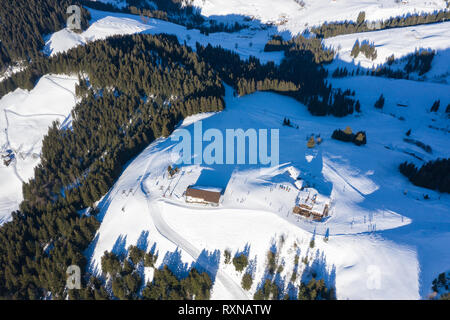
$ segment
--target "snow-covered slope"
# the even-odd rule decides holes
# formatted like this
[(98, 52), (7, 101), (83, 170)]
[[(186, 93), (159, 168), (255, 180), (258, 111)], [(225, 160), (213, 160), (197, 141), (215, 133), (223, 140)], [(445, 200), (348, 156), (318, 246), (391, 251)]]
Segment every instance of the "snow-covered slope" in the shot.
[(22, 200), (22, 182), (31, 178), (34, 173), (33, 168), (38, 164), (42, 145), (42, 140), (52, 122), (58, 120), (64, 126), (70, 126), (70, 111), (75, 105), (75, 86), (78, 78), (59, 75), (46, 75), (40, 79), (34, 89), (30, 91), (19, 89), (0, 98), (0, 151), (5, 152), (10, 149), (15, 158), (7, 167), (0, 158), (0, 224), (9, 220), (11, 212), (18, 209), (18, 205)]
[[(149, 146), (126, 167), (121, 177), (100, 203), (101, 226), (87, 253), (93, 270), (99, 270), (99, 263), (104, 251), (124, 252), (129, 245), (136, 244), (159, 252), (158, 265), (167, 264), (178, 274), (183, 274), (191, 264), (205, 267), (216, 276), (212, 298), (250, 298), (265, 277), (266, 255), (269, 249), (278, 251), (283, 270), (275, 280), (294, 297), (296, 291), (288, 284), (294, 269), (299, 275), (296, 281), (316, 273), (337, 287), (337, 298), (414, 299), (427, 296), (432, 280), (450, 264), (449, 242), (450, 236), (449, 196), (414, 186), (398, 172), (398, 164), (406, 160), (421, 164), (412, 154), (426, 161), (440, 157), (449, 157), (449, 123), (442, 110), (450, 101), (449, 86), (444, 84), (366, 77), (331, 79), (334, 87), (354, 89), (362, 105), (362, 114), (342, 118), (312, 117), (303, 105), (289, 98), (269, 93), (258, 93), (240, 98), (234, 97), (227, 87), (226, 110), (217, 114), (198, 115), (185, 120), (182, 126), (192, 132), (193, 123), (203, 120), (204, 128), (280, 128), (280, 168), (271, 170), (248, 166), (184, 166), (173, 180), (167, 178), (167, 166), (174, 162), (173, 143), (170, 139), (160, 139)], [(39, 161), (42, 137), (53, 120), (59, 120), (67, 127), (70, 123), (69, 113), (75, 102), (73, 94), (76, 78), (48, 75), (41, 79), (32, 91), (17, 90), (0, 99), (0, 150), (13, 149), (17, 160), (8, 167), (0, 167), (0, 223), (9, 219), (10, 210), (16, 209), (21, 199), (21, 179), (26, 180), (33, 175), (32, 169)], [(137, 16), (90, 10), (93, 19), (88, 30), (78, 35), (65, 29), (48, 36), (44, 51), (49, 55), (111, 35), (142, 32), (176, 34), (180, 42), (193, 46), (197, 42), (222, 46), (237, 51), (243, 58), (254, 55), (265, 61), (281, 61), (282, 53), (263, 53), (264, 45), (277, 28), (253, 28), (234, 33), (217, 33), (206, 36), (178, 25), (155, 19), (142, 19)], [(384, 1), (306, 1), (305, 10), (293, 1), (281, 1), (275, 6), (271, 1), (198, 1), (204, 15), (250, 14), (264, 21), (279, 21), (280, 15), (286, 11), (290, 14), (286, 23), (277, 27), (295, 32), (302, 30), (306, 24), (356, 18), (358, 11), (365, 11), (369, 20), (411, 12), (430, 11), (441, 8), (444, 2), (410, 1), (406, 4)], [(448, 72), (448, 23), (344, 36), (328, 39), (326, 44), (341, 47), (338, 58), (342, 65), (353, 64), (348, 54), (356, 38), (373, 39), (377, 47), (380, 63), (392, 52), (397, 57), (423, 46), (441, 50), (435, 58), (432, 72)], [(321, 224), (293, 216), (291, 212), (297, 191), (294, 180), (285, 171), (291, 167), (298, 168), (302, 178), (332, 204), (331, 216)], [(188, 185), (198, 182), (225, 187), (223, 201), (217, 209), (186, 204), (182, 195)], [(242, 276), (223, 261), (224, 249), (248, 254), (251, 261), (249, 271), (254, 275), (254, 284), (248, 293), (239, 289)], [(331, 140), (332, 130), (348, 126), (356, 131), (365, 129), (369, 143), (362, 147)], [(432, 147), (432, 155), (404, 141), (404, 133), (411, 128), (413, 139), (418, 139)], [(306, 135), (319, 134), (326, 140), (312, 151), (306, 148)], [(382, 92), (387, 102), (382, 111), (375, 110), (372, 105)], [(441, 99), (441, 110), (435, 114), (427, 112), (436, 99)], [(280, 126), (284, 117), (288, 117), (299, 129)], [(308, 266), (302, 262), (296, 270), (294, 263), (296, 254), (301, 260), (308, 256)], [(322, 241), (328, 229), (330, 234), (329, 242)], [(146, 280), (151, 279), (152, 270), (146, 269)], [(310, 241), (314, 236), (316, 245), (310, 249)], [(428, 194), (431, 200), (423, 200), (423, 194)], [(292, 4), (299, 8), (290, 11)]]
[(350, 0), (278, 0), (275, 2), (272, 0), (192, 0), (193, 5), (199, 7), (203, 15), (211, 17), (239, 14), (245, 16), (249, 16), (259, 20), (264, 23), (273, 23), (277, 24), (280, 30), (287, 30), (294, 34), (301, 32), (308, 27), (321, 25), (326, 22), (332, 22), (350, 20), (355, 22), (359, 12), (364, 11), (366, 14), (366, 19), (370, 21), (374, 21), (402, 15), (426, 12), (431, 12), (446, 8), (446, 2), (443, 0), (427, 1), (421, 0), (406, 0), (402, 1), (386, 0), (368, 0), (364, 1)]
[[(432, 68), (426, 76), (430, 79), (444, 79), (450, 75), (450, 21), (436, 24), (416, 26), (403, 28), (391, 29), (345, 35), (330, 38), (323, 40), (326, 46), (334, 48), (337, 53), (336, 59), (330, 67), (331, 68), (346, 66), (349, 70), (353, 69), (357, 66), (364, 68), (369, 68), (386, 63), (386, 59), (393, 55), (397, 59), (403, 57), (420, 49), (429, 49), (437, 52), (432, 64)], [(360, 44), (366, 41), (374, 44), (377, 51), (377, 58), (373, 61), (364, 56), (361, 52), (355, 60), (350, 54), (357, 39)]]
[[(167, 263), (174, 272), (182, 274), (190, 264), (208, 267), (218, 271), (212, 298), (222, 299), (243, 297), (235, 290), (242, 276), (223, 261), (223, 251), (228, 248), (233, 254), (244, 252), (249, 255), (251, 272), (255, 280), (251, 290), (245, 294), (250, 298), (266, 277), (266, 256), (269, 249), (278, 251), (283, 270), (275, 279), (289, 294), (296, 296), (293, 286), (289, 284), (294, 269), (298, 276), (296, 282), (315, 273), (336, 287), (338, 299), (416, 299), (429, 294), (432, 279), (450, 262), (450, 255), (446, 247), (450, 239), (448, 210), (450, 197), (413, 186), (398, 171), (398, 164), (404, 160), (418, 161), (406, 152), (419, 154), (421, 150), (402, 141), (404, 134), (410, 127), (432, 146), (434, 155), (425, 157), (449, 156), (447, 136), (427, 127), (429, 123), (445, 125), (442, 114), (430, 115), (422, 106), (429, 103), (427, 93), (447, 100), (447, 85), (427, 84), (422, 90), (423, 97), (413, 96), (411, 106), (405, 110), (396, 108), (390, 92), (384, 92), (388, 103), (383, 113), (371, 107), (385, 82), (375, 86), (372, 81), (394, 81), (383, 79), (361, 77), (352, 81), (365, 87), (366, 93), (361, 94), (363, 113), (341, 119), (311, 117), (303, 105), (289, 98), (269, 93), (258, 93), (240, 98), (232, 96), (231, 89), (227, 87), (226, 110), (220, 113), (191, 117), (181, 127), (193, 132), (193, 122), (202, 120), (203, 129), (216, 128), (222, 131), (231, 128), (278, 128), (280, 132), (280, 161), (283, 165), (278, 169), (262, 169), (258, 166), (242, 165), (182, 165), (174, 178), (168, 179), (167, 169), (178, 157), (173, 151), (175, 143), (170, 138), (157, 140), (129, 164), (113, 188), (99, 205), (101, 226), (88, 252), (92, 270), (99, 270), (100, 259), (105, 250), (122, 253), (131, 245), (137, 244), (157, 251), (159, 255), (158, 265)], [(297, 190), (291, 177), (285, 172), (291, 165), (299, 170), (301, 178), (332, 200), (331, 217), (323, 222), (313, 222), (294, 216), (292, 210)], [(218, 209), (185, 203), (183, 193), (191, 183), (226, 188)], [(368, 145), (359, 147), (329, 139), (332, 130), (346, 126), (367, 131)], [(305, 136), (312, 133), (320, 134), (326, 141), (311, 151), (307, 150)], [(405, 81), (396, 98), (405, 99), (408, 93), (417, 90), (412, 81)], [(298, 129), (281, 126), (284, 116), (299, 125)], [(297, 254), (301, 260), (308, 256), (308, 265), (302, 263), (295, 269), (294, 261)], [(322, 240), (328, 229), (330, 236), (328, 243)], [(430, 194), (431, 200), (423, 200), (423, 193)], [(314, 248), (309, 248), (312, 237), (316, 240)], [(346, 87), (351, 83), (335, 83)], [(402, 121), (397, 118), (401, 115), (406, 118)]]
[(105, 38), (109, 36), (125, 34), (142, 33), (157, 34), (162, 33), (175, 34), (180, 42), (195, 48), (196, 41), (203, 44), (219, 45), (227, 49), (234, 50), (244, 58), (248, 58), (250, 55), (257, 56), (263, 61), (272, 61), (279, 62), (284, 55), (280, 52), (263, 52), (264, 47), (267, 42), (275, 31), (273, 28), (255, 29), (246, 29), (236, 33), (214, 33), (207, 36), (194, 29), (189, 30), (182, 26), (161, 20), (155, 19), (143, 19), (136, 15), (104, 12), (90, 9), (91, 16), (90, 27), (85, 31), (79, 34), (66, 29), (61, 30), (49, 36), (46, 41), (44, 52), (50, 56), (59, 52), (63, 52), (73, 47), (87, 42)]
[[(244, 59), (252, 55), (258, 57), (262, 62), (273, 61), (278, 64), (283, 57), (283, 52), (264, 52), (264, 46), (273, 34), (277, 33), (276, 28), (252, 28), (233, 33), (214, 33), (207, 36), (194, 29), (188, 30), (184, 27), (176, 24), (156, 19), (142, 19), (137, 15), (104, 12), (90, 9), (92, 19), (90, 27), (80, 34), (64, 29), (50, 35), (47, 39), (44, 52), (49, 55), (53, 55), (59, 52), (63, 52), (77, 45), (119, 34), (148, 33), (152, 34), (167, 33), (176, 35), (181, 43), (185, 43), (195, 49), (195, 43), (218, 45), (237, 52)], [(426, 80), (446, 82), (450, 73), (448, 61), (450, 52), (450, 22), (428, 25), (423, 25), (338, 36), (324, 40), (325, 46), (334, 48), (338, 56), (328, 68), (332, 71), (338, 67), (345, 67), (350, 70), (355, 69), (359, 66), (363, 68), (371, 68), (385, 63), (387, 58), (393, 55), (398, 59), (421, 49), (435, 50), (437, 54), (433, 60), (431, 70), (422, 78)], [(350, 55), (353, 45), (357, 39), (361, 42), (366, 41), (374, 43), (377, 51), (377, 58), (373, 61), (365, 57), (362, 53), (354, 60)]]

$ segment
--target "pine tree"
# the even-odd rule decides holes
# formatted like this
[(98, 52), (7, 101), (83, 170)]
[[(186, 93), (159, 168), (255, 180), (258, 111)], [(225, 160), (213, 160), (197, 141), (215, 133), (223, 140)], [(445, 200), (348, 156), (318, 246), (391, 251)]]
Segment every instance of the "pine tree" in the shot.
[(360, 26), (364, 23), (365, 19), (365, 13), (366, 12), (363, 11), (359, 12), (356, 23), (357, 23), (358, 26)]
[(355, 109), (359, 114), (361, 111), (361, 107), (360, 102), (358, 99), (355, 104)]
[(384, 105), (385, 101), (385, 99), (382, 93), (379, 98), (377, 100), (374, 105), (376, 107), (374, 108), (382, 109)]
[(356, 40), (354, 45), (351, 51), (351, 55), (353, 58), (357, 58), (358, 54), (359, 56), (360, 49), (359, 40)]
[(437, 112), (440, 106), (440, 100), (436, 100), (433, 104), (430, 110), (430, 112)]

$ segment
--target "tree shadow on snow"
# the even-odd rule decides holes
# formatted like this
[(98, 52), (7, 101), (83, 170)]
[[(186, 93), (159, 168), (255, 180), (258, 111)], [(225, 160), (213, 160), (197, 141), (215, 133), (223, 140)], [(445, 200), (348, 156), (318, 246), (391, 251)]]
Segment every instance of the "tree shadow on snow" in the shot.
[[(190, 271), (194, 268), (200, 273), (205, 272), (208, 274), (211, 279), (212, 283), (215, 283), (216, 276), (219, 268), (221, 254), (219, 250), (217, 250), (210, 252), (205, 249), (202, 251), (197, 259), (189, 265), (189, 264), (182, 261), (181, 251), (178, 247), (174, 252), (167, 252), (164, 257), (160, 268), (162, 268), (166, 265), (173, 274), (179, 279), (183, 279), (188, 276)], [(151, 250), (155, 250), (155, 246), (154, 245)]]
[(306, 284), (313, 278), (317, 279), (315, 280), (323, 279), (327, 287), (335, 289), (336, 283), (336, 268), (334, 263), (329, 271), (327, 267), (327, 262), (324, 253), (317, 250), (313, 261), (305, 266), (304, 270), (301, 277), (301, 281)]

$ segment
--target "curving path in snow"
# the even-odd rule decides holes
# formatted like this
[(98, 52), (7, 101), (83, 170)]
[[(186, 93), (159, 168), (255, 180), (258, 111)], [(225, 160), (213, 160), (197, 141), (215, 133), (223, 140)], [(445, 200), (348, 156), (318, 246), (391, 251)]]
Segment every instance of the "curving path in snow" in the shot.
[(17, 209), (22, 199), (22, 184), (34, 175), (34, 168), (40, 161), (38, 156), (41, 150), (43, 137), (47, 134), (48, 128), (54, 120), (62, 121), (61, 128), (67, 128), (71, 118), (70, 112), (76, 103), (75, 90), (76, 78), (68, 76), (58, 76), (49, 74), (41, 77), (35, 87), (31, 91), (18, 89), (0, 98), (0, 132), (0, 150), (4, 151), (10, 149), (14, 151), (15, 159), (7, 168), (0, 162), (0, 226), (11, 218), (10, 213)]
[[(164, 219), (161, 214), (158, 204), (160, 200), (154, 199), (147, 193), (147, 202), (149, 211), (156, 228), (160, 234), (190, 255), (194, 260), (199, 258), (201, 251), (198, 249), (169, 226)], [(235, 300), (248, 300), (249, 298), (239, 284), (235, 283), (226, 273), (219, 269), (216, 275), (216, 281), (219, 281), (227, 290)], [(201, 266), (207, 270), (211, 270), (211, 266), (200, 262)]]
[[(152, 197), (145, 184), (144, 178), (148, 174), (145, 171), (140, 183), (141, 190), (144, 194), (146, 196), (148, 209), (154, 224), (158, 232), (165, 238), (187, 253), (196, 261), (202, 252), (168, 225), (162, 216), (159, 206), (159, 202), (162, 201), (160, 196)], [(221, 269), (217, 270), (216, 278), (231, 295), (232, 299), (237, 300), (248, 300), (249, 298), (239, 284), (236, 283), (225, 273)], [(207, 270), (211, 270), (211, 266), (203, 263), (199, 261), (200, 265)]]

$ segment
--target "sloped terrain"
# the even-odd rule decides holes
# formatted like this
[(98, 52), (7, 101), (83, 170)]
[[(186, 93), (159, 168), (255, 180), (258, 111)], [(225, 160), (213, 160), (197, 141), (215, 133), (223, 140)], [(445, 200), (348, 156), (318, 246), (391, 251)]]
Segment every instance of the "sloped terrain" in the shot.
[[(155, 247), (161, 258), (158, 263), (163, 264), (172, 261), (171, 267), (174, 272), (182, 272), (184, 263), (192, 264), (199, 263), (212, 264), (217, 272), (226, 272), (237, 285), (243, 275), (224, 263), (223, 252), (228, 248), (234, 255), (245, 251), (251, 262), (248, 269), (253, 275), (256, 282), (248, 294), (249, 298), (268, 275), (266, 255), (271, 248), (280, 254), (280, 262), (284, 268), (276, 279), (288, 294), (295, 283), (289, 283), (294, 269), (295, 254), (314, 262), (309, 266), (302, 265), (294, 271), (306, 278), (314, 272), (327, 280), (330, 285), (335, 285), (338, 299), (416, 299), (427, 295), (429, 288), (420, 283), (431, 283), (433, 275), (450, 260), (445, 247), (448, 240), (448, 196), (431, 193), (431, 201), (423, 200), (423, 190), (411, 185), (397, 170), (397, 163), (403, 159), (412, 159), (401, 150), (409, 147), (401, 140), (405, 129), (397, 125), (398, 119), (388, 114), (369, 110), (361, 116), (342, 119), (327, 119), (311, 117), (307, 112), (299, 112), (298, 102), (269, 93), (258, 93), (244, 98), (233, 98), (228, 90), (226, 101), (227, 109), (219, 114), (207, 115), (205, 119), (194, 117), (180, 127), (192, 131), (194, 121), (201, 121), (204, 129), (210, 128), (280, 128), (280, 170), (259, 170), (257, 166), (209, 165), (183, 165), (173, 179), (168, 179), (167, 168), (178, 157), (171, 152), (176, 143), (170, 138), (153, 143), (128, 166), (115, 186), (99, 205), (102, 224), (92, 248), (92, 268), (98, 270), (100, 258), (105, 250), (118, 253), (138, 241), (141, 235), (148, 233), (149, 247)], [(331, 216), (323, 222), (315, 223), (295, 216), (292, 211), (297, 190), (290, 176), (283, 174), (290, 165), (300, 169), (301, 176), (323, 193), (331, 197), (333, 205)], [(225, 187), (223, 199), (218, 209), (186, 203), (183, 194), (187, 186), (193, 184)], [(330, 140), (332, 129), (346, 126), (365, 128), (370, 140), (367, 146), (360, 147)], [(304, 137), (312, 132), (321, 134), (325, 141), (309, 156)], [(217, 280), (213, 292), (213, 299), (236, 298), (221, 281)], [(435, 134), (434, 155), (449, 156), (445, 146), (447, 139), (440, 140)], [(282, 120), (287, 115), (300, 129), (281, 127)], [(374, 273), (379, 275), (380, 283), (371, 285), (368, 279)], [(416, 123), (416, 129), (434, 135), (433, 130)], [(171, 260), (177, 247), (181, 249), (181, 260)], [(187, 245), (198, 249), (195, 255), (184, 249)], [(404, 126), (415, 124), (414, 117), (408, 117)], [(276, 113), (270, 110), (273, 105), (281, 106)], [(289, 186), (290, 191), (280, 190), (279, 185)], [(428, 236), (423, 236), (430, 228), (436, 231)], [(314, 248), (309, 248), (312, 237), (316, 240)], [(441, 86), (441, 96), (446, 94), (446, 86)], [(328, 230), (330, 236), (327, 243), (323, 239)], [(430, 251), (437, 255), (438, 259), (429, 258)], [(396, 146), (394, 150), (385, 149), (385, 145)], [(236, 122), (236, 114), (242, 119)]]
[[(269, 92), (237, 97), (231, 87), (226, 86), (225, 111), (200, 113), (184, 119), (171, 135), (155, 140), (134, 158), (136, 148), (120, 149), (121, 156), (132, 159), (123, 166), (116, 165), (117, 180), (88, 196), (90, 188), (74, 202), (73, 207), (86, 206), (76, 212), (72, 206), (69, 221), (76, 221), (74, 246), (86, 250), (74, 259), (86, 264), (89, 272), (102, 278), (101, 260), (106, 250), (124, 257), (130, 245), (136, 245), (150, 252), (157, 252), (156, 268), (167, 266), (176, 275), (183, 278), (192, 267), (208, 272), (213, 282), (212, 299), (252, 299), (268, 278), (281, 289), (280, 297), (298, 298), (300, 285), (312, 278), (323, 279), (328, 287), (334, 288), (338, 299), (422, 299), (430, 294), (433, 280), (449, 267), (450, 217), (450, 198), (448, 194), (414, 186), (397, 169), (404, 160), (419, 165), (437, 158), (449, 158), (449, 118), (445, 108), (450, 102), (448, 78), (449, 22), (338, 36), (324, 40), (324, 44), (335, 49), (337, 56), (327, 67), (330, 75), (337, 67), (366, 71), (384, 63), (392, 54), (398, 59), (421, 49), (437, 50), (430, 69), (425, 75), (410, 78), (425, 80), (392, 79), (362, 75), (328, 79), (335, 89), (350, 89), (361, 104), (361, 110), (341, 118), (312, 116), (305, 105), (291, 98)], [(264, 52), (264, 46), (275, 33), (286, 37), (327, 21), (355, 20), (359, 11), (365, 11), (369, 21), (410, 13), (432, 12), (446, 7), (445, 1), (426, 2), (417, 0), (365, 2), (345, 1), (280, 1), (275, 7), (271, 1), (246, 1), (194, 0), (202, 14), (221, 21), (248, 22), (252, 27), (232, 33), (217, 32), (208, 35), (170, 22), (121, 13), (112, 13), (89, 9), (92, 18), (89, 28), (79, 34), (63, 29), (45, 37), (44, 54), (51, 57), (114, 35), (173, 33), (178, 40), (195, 50), (196, 43), (218, 45), (236, 52), (243, 60), (255, 55), (262, 62), (274, 61), (278, 65), (284, 57), (283, 52)], [(0, 163), (0, 225), (11, 220), (10, 212), (17, 209), (22, 199), (22, 183), (34, 177), (34, 169), (40, 162), (42, 141), (53, 121), (59, 120), (58, 130), (73, 130), (71, 112), (76, 105), (75, 88), (79, 81), (77, 71), (70, 75), (48, 74), (40, 78), (32, 91), (18, 89), (0, 98), (0, 152), (14, 155), (14, 160), (7, 165)], [(176, 142), (172, 138), (183, 128), (194, 134), (194, 126), (201, 122), (204, 130), (214, 128), (224, 133), (226, 129), (280, 129), (280, 165), (274, 168), (260, 165), (175, 164), (181, 155), (175, 151)], [(329, 216), (319, 222), (293, 214), (292, 209), (304, 193), (313, 193), (330, 206)], [(224, 189), (218, 208), (185, 202), (185, 192), (189, 185), (203, 185)], [(49, 230), (32, 233), (43, 250), (37, 259), (52, 259), (53, 264), (66, 245), (48, 238)], [(92, 101), (118, 98), (121, 90), (133, 90), (125, 82), (117, 89), (113, 81), (126, 78), (123, 69), (119, 77), (106, 77), (106, 90), (95, 88)], [(333, 131), (348, 126), (355, 132), (364, 131), (367, 136), (367, 144), (360, 146), (331, 139)], [(356, 39), (374, 44), (378, 54), (374, 61), (361, 54), (354, 60), (350, 54)], [(107, 142), (121, 141), (123, 130), (121, 117), (113, 131), (118, 136), (99, 139), (105, 148), (99, 159), (110, 155)], [(93, 219), (86, 205), (98, 208), (99, 229), (84, 233), (83, 219)], [(224, 258), (226, 250), (233, 256), (248, 256), (249, 263), (241, 273)], [(146, 266), (141, 272), (143, 285), (153, 279), (155, 269)], [(249, 290), (242, 289), (241, 282), (244, 273), (251, 274), (253, 282)], [(78, 182), (62, 172), (64, 178), (73, 180), (60, 191), (65, 197)], [(323, 142), (311, 148), (306, 147), (310, 135), (320, 136)], [(81, 120), (96, 113), (84, 114), (87, 103), (75, 110)], [(275, 258), (277, 272), (269, 272), (269, 251)], [(140, 106), (155, 96), (135, 94)], [(384, 108), (378, 109), (373, 106), (382, 93), (385, 99)], [(176, 166), (179, 171), (170, 179), (167, 166)], [(439, 99), (441, 106), (437, 112), (430, 112), (431, 105)], [(162, 104), (169, 106), (178, 97), (169, 96)], [(69, 152), (88, 157), (75, 146)], [(82, 160), (78, 162), (83, 174), (89, 172)], [(53, 219), (50, 214), (43, 219), (53, 228)], [(58, 294), (53, 280), (43, 280), (42, 288), (50, 282)], [(84, 90), (93, 89), (87, 76)], [(7, 78), (16, 70), (10, 68), (2, 77)], [(150, 84), (141, 74), (137, 77), (144, 83)], [(111, 43), (119, 44), (121, 38), (117, 37)], [(46, 176), (41, 168), (39, 179)], [(299, 172), (299, 179), (293, 176), (292, 172)], [(135, 141), (124, 139), (131, 146)], [(8, 281), (8, 288), (17, 284)], [(288, 118), (290, 126), (282, 125)], [(272, 26), (260, 25), (270, 21)]]

